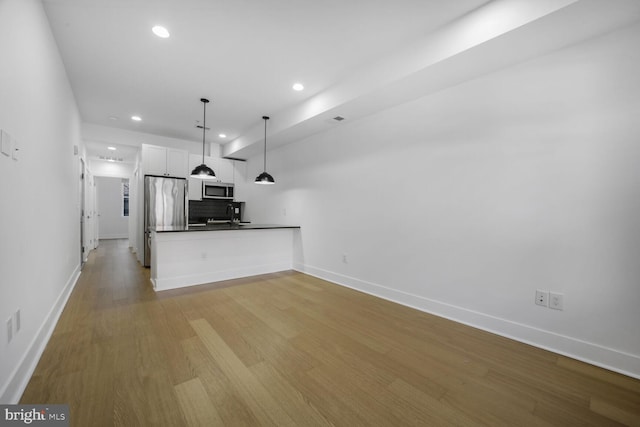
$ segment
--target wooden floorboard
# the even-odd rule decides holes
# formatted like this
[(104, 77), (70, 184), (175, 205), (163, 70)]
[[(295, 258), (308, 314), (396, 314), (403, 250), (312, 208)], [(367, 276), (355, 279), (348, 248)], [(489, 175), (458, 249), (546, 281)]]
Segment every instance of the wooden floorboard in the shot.
[(640, 381), (559, 355), (399, 305), (296, 272), (285, 272), (156, 293), (151, 289), (148, 270), (139, 266), (124, 240), (101, 241), (99, 248), (92, 252), (20, 403), (69, 403), (72, 426), (236, 426), (245, 425), (286, 426), (497, 426), (640, 426)]

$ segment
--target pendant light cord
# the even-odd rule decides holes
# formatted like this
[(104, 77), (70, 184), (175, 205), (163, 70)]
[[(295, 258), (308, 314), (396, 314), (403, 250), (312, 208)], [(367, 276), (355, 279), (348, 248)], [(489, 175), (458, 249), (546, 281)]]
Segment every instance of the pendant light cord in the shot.
[(270, 119), (266, 116), (263, 116), (264, 122), (264, 158), (263, 171), (266, 172), (266, 140), (267, 124), (267, 120)]
[(205, 143), (206, 123), (206, 105), (208, 101), (208, 100), (204, 99), (204, 98), (200, 100), (202, 101), (204, 105), (203, 122), (203, 137), (202, 158), (202, 162), (204, 165), (205, 151)]

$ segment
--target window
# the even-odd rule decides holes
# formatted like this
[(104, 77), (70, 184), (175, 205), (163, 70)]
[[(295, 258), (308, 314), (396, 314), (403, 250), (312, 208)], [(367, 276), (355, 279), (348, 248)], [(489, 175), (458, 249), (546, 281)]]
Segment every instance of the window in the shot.
[(122, 216), (124, 217), (128, 217), (129, 215), (129, 181), (128, 179), (124, 179), (123, 178), (121, 187), (122, 191)]

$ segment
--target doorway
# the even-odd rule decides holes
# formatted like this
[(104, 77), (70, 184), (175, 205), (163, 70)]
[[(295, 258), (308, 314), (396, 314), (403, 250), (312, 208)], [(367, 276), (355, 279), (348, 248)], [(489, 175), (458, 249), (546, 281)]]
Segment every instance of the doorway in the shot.
[(85, 165), (84, 160), (80, 157), (80, 254), (81, 260), (80, 267), (81, 271), (84, 266), (85, 260), (85, 244), (84, 246), (85, 238)]

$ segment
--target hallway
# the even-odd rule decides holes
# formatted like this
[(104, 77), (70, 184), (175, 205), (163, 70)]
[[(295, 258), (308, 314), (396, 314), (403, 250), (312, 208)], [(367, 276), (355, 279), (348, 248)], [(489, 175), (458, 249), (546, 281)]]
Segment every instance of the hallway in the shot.
[(367, 295), (296, 272), (285, 272), (154, 294), (148, 280), (149, 270), (140, 267), (124, 240), (104, 240), (90, 256), (20, 403), (69, 403), (72, 426), (197, 425), (296, 425), (372, 425), (389, 426), (412, 425), (640, 425), (640, 381)]

